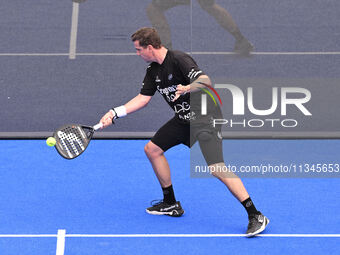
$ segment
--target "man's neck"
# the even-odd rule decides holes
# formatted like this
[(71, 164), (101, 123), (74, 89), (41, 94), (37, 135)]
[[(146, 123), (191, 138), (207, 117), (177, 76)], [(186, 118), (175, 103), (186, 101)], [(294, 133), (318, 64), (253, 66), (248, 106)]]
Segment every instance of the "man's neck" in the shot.
[(156, 62), (161, 65), (164, 61), (165, 58), (168, 51), (165, 47), (162, 46), (160, 49), (155, 49), (154, 53), (155, 61)]

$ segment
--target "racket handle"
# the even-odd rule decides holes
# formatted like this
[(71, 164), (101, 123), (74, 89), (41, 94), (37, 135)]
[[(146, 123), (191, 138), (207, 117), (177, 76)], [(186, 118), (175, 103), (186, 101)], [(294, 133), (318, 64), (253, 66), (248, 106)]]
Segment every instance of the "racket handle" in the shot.
[(99, 123), (94, 126), (93, 127), (94, 130), (97, 130), (103, 127), (103, 124), (101, 122)]

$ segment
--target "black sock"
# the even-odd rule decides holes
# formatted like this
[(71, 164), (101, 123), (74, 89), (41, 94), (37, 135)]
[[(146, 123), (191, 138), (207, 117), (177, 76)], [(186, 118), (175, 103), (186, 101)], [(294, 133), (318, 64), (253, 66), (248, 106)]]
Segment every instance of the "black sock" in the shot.
[(247, 199), (240, 203), (244, 206), (244, 207), (246, 210), (248, 214), (248, 216), (256, 214), (259, 214), (259, 210), (258, 212), (254, 205), (250, 197)]
[(164, 202), (171, 205), (176, 203), (176, 201), (172, 185), (171, 185), (168, 187), (164, 188), (162, 187), (164, 199), (163, 200)]

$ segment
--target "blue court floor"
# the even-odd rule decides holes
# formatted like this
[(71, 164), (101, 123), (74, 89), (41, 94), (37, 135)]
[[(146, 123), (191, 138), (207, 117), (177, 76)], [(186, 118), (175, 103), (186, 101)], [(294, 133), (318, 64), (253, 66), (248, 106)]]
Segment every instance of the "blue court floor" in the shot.
[[(340, 234), (339, 230), (340, 218), (338, 211), (340, 207), (339, 192), (339, 174), (334, 174), (333, 178), (283, 178), (244, 178), (243, 180), (257, 208), (270, 218), (270, 223), (263, 235), (249, 240), (243, 236), (247, 226), (247, 217), (245, 211), (220, 182), (212, 178), (192, 178), (190, 174), (190, 151), (184, 146), (175, 147), (166, 153), (172, 170), (172, 178), (176, 196), (186, 211), (182, 218), (149, 215), (144, 211), (152, 199), (162, 198), (160, 187), (151, 167), (143, 151), (146, 140), (93, 140), (87, 150), (79, 158), (69, 161), (60, 157), (54, 149), (46, 146), (44, 140), (0, 140), (0, 190), (2, 195), (0, 201), (0, 255), (19, 254), (23, 255), (62, 254), (68, 255), (93, 254), (223, 254), (227, 253), (238, 254), (283, 254), (338, 254)], [(338, 152), (340, 145), (339, 140), (224, 140), (226, 162), (231, 162), (236, 165), (243, 164), (283, 164), (304, 162), (311, 163), (339, 164)]]

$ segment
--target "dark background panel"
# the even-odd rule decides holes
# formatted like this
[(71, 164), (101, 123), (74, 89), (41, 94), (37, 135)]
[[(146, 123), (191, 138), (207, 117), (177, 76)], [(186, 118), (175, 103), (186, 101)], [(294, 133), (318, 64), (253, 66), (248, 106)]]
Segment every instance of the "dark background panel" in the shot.
[[(79, 5), (79, 19), (77, 49), (78, 54), (75, 60), (69, 60), (68, 56), (72, 9), (72, 2), (67, 0), (59, 1), (46, 1), (36, 0), (28, 2), (16, 0), (5, 2), (0, 8), (1, 32), (0, 59), (0, 132), (2, 137), (8, 137), (12, 134), (23, 134), (32, 133), (45, 135), (59, 126), (69, 122), (88, 124), (95, 124), (110, 107), (122, 105), (138, 94), (147, 64), (135, 55), (130, 36), (139, 27), (151, 25), (146, 12), (147, 6), (153, 1), (117, 0), (87, 1)], [(312, 97), (306, 106), (313, 113), (312, 117), (305, 117), (296, 112), (288, 113), (299, 120), (299, 126), (288, 132), (337, 132), (339, 125), (337, 118), (339, 73), (338, 68), (340, 59), (338, 54), (339, 28), (339, 2), (334, 0), (330, 1), (226, 1), (216, 0), (215, 3), (229, 12), (242, 32), (255, 46), (255, 54), (250, 57), (242, 57), (231, 54), (235, 41), (233, 37), (217, 23), (215, 19), (200, 7), (196, 0), (191, 4), (175, 6), (164, 13), (171, 30), (173, 48), (193, 53), (193, 56), (201, 67), (212, 79), (214, 83), (234, 83), (245, 91), (247, 87), (254, 87), (255, 98), (258, 107), (265, 107), (272, 87), (292, 86), (305, 88), (311, 91)], [(118, 121), (115, 126), (105, 130), (102, 135), (118, 132), (154, 132), (174, 114), (159, 95), (155, 95), (149, 106), (135, 114)], [(281, 55), (282, 51), (289, 52), (336, 52), (330, 55)], [(231, 99), (227, 93), (222, 93), (224, 101), (223, 109), (226, 114), (230, 114)], [(5, 56), (4, 53), (47, 53), (47, 56)], [(281, 132), (285, 135), (286, 129), (261, 129), (255, 132), (264, 132), (263, 137), (270, 132)], [(118, 55), (105, 55), (96, 56), (91, 53), (118, 53)], [(277, 52), (271, 55), (256, 54), (259, 52)], [(211, 54), (211, 52), (226, 52), (227, 54)], [(52, 52), (66, 55), (51, 56)], [(246, 118), (254, 118), (248, 112)]]

